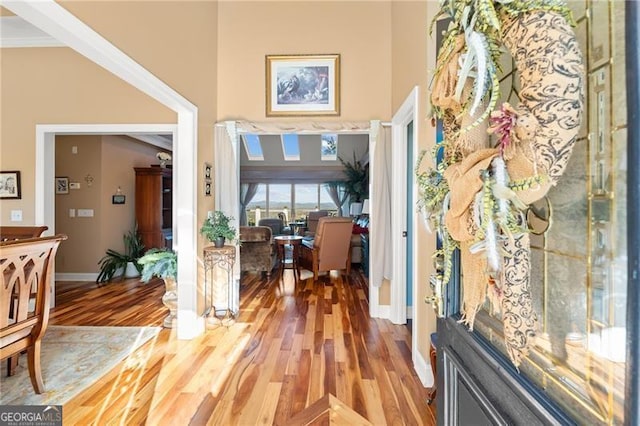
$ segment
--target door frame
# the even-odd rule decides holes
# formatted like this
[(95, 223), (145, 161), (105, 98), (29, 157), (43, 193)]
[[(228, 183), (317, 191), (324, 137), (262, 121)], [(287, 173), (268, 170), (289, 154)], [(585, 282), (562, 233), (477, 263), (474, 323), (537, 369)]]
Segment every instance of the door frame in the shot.
[[(390, 314), (389, 319), (396, 324), (406, 324), (407, 320), (406, 289), (406, 272), (407, 268), (406, 249), (406, 239), (401, 235), (407, 230), (407, 196), (406, 189), (407, 173), (411, 165), (407, 165), (407, 137), (406, 128), (409, 123), (413, 121), (413, 158), (417, 158), (417, 154), (419, 126), (418, 117), (419, 87), (415, 85), (403, 103), (394, 115), (392, 121), (392, 167), (393, 173), (391, 185), (392, 189), (392, 231), (393, 267), (390, 300)], [(417, 272), (416, 243), (413, 237), (413, 255), (411, 260), (412, 270), (411, 270), (413, 294), (418, 294), (416, 282)], [(413, 223), (412, 229), (417, 229), (417, 215), (415, 210), (411, 216)], [(417, 318), (416, 309), (417, 305), (414, 300), (412, 304), (412, 318)], [(417, 187), (414, 177), (413, 194), (413, 199), (417, 200)], [(412, 341), (417, 342), (416, 327), (412, 327)]]

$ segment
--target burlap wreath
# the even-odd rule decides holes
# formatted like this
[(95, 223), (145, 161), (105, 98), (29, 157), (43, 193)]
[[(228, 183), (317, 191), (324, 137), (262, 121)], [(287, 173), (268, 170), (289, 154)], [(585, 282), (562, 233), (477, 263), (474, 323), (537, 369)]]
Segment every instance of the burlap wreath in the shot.
[[(516, 368), (527, 353), (537, 329), (537, 316), (533, 309), (529, 283), (530, 267), (529, 237), (524, 223), (517, 213), (526, 205), (542, 198), (561, 176), (567, 165), (582, 119), (584, 100), (584, 76), (582, 55), (572, 29), (564, 14), (556, 12), (556, 6), (540, 10), (530, 10), (499, 14), (500, 38), (514, 59), (520, 78), (520, 103), (514, 108), (507, 104), (491, 114), (491, 125), (487, 130), (499, 138), (498, 146), (490, 147), (484, 116), (478, 110), (472, 115), (465, 111), (465, 93), (470, 98), (471, 77), (465, 84), (462, 100), (457, 99), (454, 88), (459, 83), (455, 72), (465, 50), (464, 37), (457, 37), (445, 64), (439, 64), (431, 100), (444, 118), (445, 140), (450, 141), (446, 154), (448, 167), (443, 171), (449, 190), (450, 204), (444, 218), (446, 230), (453, 239), (459, 242), (462, 256), (463, 288), (462, 320), (472, 329), (476, 314), (488, 296), (501, 309), (507, 351)], [(513, 220), (503, 222), (502, 227), (496, 225), (501, 219), (485, 213), (482, 209), (497, 208), (509, 202)], [(495, 175), (500, 173), (500, 167), (505, 168), (508, 185), (500, 185)], [(498, 267), (487, 248), (492, 244), (498, 245)]]

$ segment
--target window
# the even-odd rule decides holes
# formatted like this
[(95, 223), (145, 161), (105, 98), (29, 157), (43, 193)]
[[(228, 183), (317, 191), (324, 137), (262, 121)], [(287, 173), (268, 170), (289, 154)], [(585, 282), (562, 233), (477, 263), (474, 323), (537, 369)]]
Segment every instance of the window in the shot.
[(291, 199), (291, 184), (268, 184), (268, 195), (269, 193), (266, 217), (264, 214), (263, 217), (277, 218), (279, 213), (284, 211), (285, 207), (291, 209), (292, 200)]
[(247, 216), (249, 225), (255, 225), (259, 222), (260, 218), (276, 218), (280, 212), (284, 213), (289, 221), (299, 218), (304, 218), (310, 211), (318, 209), (327, 210), (334, 213), (338, 210), (324, 187), (324, 184), (317, 183), (305, 184), (267, 184), (263, 183), (258, 186), (256, 194), (247, 207)]
[(318, 184), (294, 184), (295, 204), (295, 209), (294, 213), (296, 218), (300, 218), (309, 214), (307, 212), (318, 209)]
[(285, 134), (281, 136), (284, 159), (287, 161), (300, 161), (300, 152), (298, 138), (298, 134)]
[(321, 134), (321, 161), (337, 161), (337, 150), (338, 138), (337, 134)]
[(261, 144), (258, 135), (254, 134), (243, 134), (242, 137), (243, 142), (247, 156), (250, 161), (260, 161), (264, 160)]

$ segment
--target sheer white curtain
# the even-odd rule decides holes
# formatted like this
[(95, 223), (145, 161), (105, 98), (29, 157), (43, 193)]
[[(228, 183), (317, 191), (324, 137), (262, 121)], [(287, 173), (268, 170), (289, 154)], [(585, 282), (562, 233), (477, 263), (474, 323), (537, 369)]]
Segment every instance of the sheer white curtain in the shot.
[(323, 185), (325, 189), (336, 206), (337, 210), (338, 216), (343, 216), (344, 214), (343, 207), (348, 198), (348, 194), (345, 187), (343, 183), (338, 181), (333, 182), (328, 182)]
[[(238, 145), (236, 124), (233, 120), (216, 124), (214, 136), (214, 168), (215, 208), (222, 211), (228, 216), (234, 217), (230, 224), (238, 229), (239, 219), (239, 174)], [(239, 247), (236, 245), (236, 260), (233, 270), (234, 285), (232, 291), (232, 309), (237, 310), (239, 306), (239, 282), (240, 274)], [(224, 290), (215, 295), (215, 306), (226, 307), (229, 300)]]
[(370, 216), (370, 281), (373, 286), (380, 287), (384, 279), (392, 279), (392, 267), (391, 222), (391, 196), (390, 192), (391, 169), (391, 128), (381, 126), (380, 121), (372, 121), (370, 133), (370, 144), (371, 150), (370, 157), (372, 163), (370, 181), (371, 179), (370, 201), (372, 208)]

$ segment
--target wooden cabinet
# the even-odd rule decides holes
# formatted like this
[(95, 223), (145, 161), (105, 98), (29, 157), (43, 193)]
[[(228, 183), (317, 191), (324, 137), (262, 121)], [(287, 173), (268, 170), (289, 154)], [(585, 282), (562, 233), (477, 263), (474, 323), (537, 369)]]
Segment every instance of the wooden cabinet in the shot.
[(171, 247), (172, 213), (172, 169), (157, 167), (147, 167), (145, 168), (135, 168), (136, 176), (135, 211), (139, 234), (146, 249), (155, 248)]

